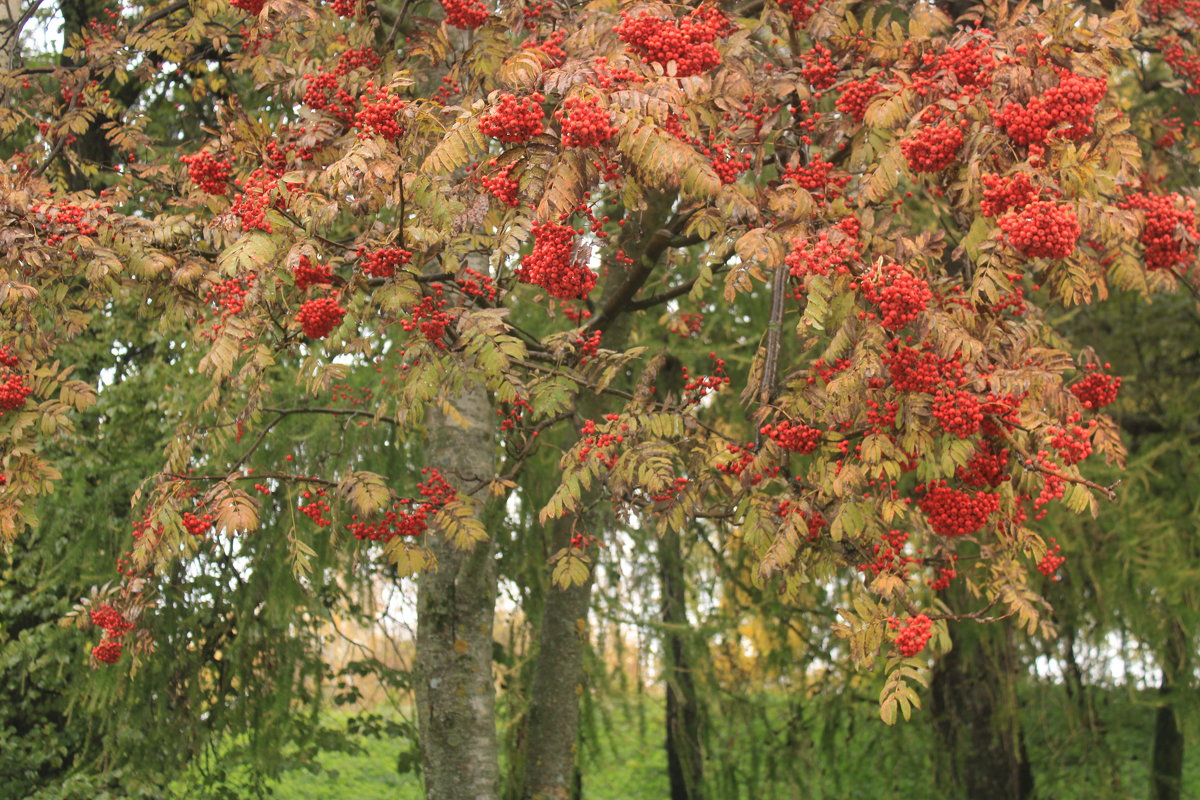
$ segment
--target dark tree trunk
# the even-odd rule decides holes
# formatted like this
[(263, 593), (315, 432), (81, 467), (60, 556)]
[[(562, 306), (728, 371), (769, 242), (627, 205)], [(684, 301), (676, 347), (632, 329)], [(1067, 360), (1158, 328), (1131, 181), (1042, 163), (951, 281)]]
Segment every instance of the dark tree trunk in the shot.
[(702, 783), (703, 769), (699, 704), (687, 639), (686, 588), (683, 555), (679, 533), (670, 529), (659, 539), (659, 560), (664, 630), (664, 676), (666, 687), (666, 748), (671, 800), (703, 800)]
[(1184, 738), (1178, 724), (1172, 697), (1173, 688), (1165, 673), (1160, 688), (1160, 703), (1156, 715), (1153, 758), (1152, 795), (1153, 800), (1180, 800), (1182, 793), (1182, 778), (1184, 759)]
[(1160, 702), (1156, 715), (1153, 758), (1152, 763), (1152, 800), (1178, 800), (1182, 797), (1184, 754), (1184, 736), (1179, 726), (1175, 706), (1177, 694), (1175, 688), (1178, 681), (1186, 680), (1190, 663), (1189, 654), (1190, 638), (1177, 622), (1171, 626), (1161, 664), (1163, 675), (1160, 687)]
[(937, 742), (936, 779), (941, 797), (968, 800), (1024, 800), (1032, 794), (1033, 782), (1020, 725), (1016, 686), (1019, 667), (1011, 630), (995, 626), (962, 623), (950, 626), (954, 647), (935, 667), (932, 680), (931, 708)]
[[(469, 551), (461, 551), (440, 537), (431, 537), (430, 546), (437, 560), (436, 569), (421, 577), (418, 594), (418, 626), (415, 671), (422, 760), (427, 800), (497, 800), (499, 788), (498, 749), (494, 707), (493, 654), (493, 622), (497, 583), (493, 537)], [(436, 410), (430, 412), (429, 460), (457, 489), (466, 477), (490, 478), (495, 472), (494, 413), (484, 387), (471, 384), (451, 402), (469, 427), (460, 427)]]

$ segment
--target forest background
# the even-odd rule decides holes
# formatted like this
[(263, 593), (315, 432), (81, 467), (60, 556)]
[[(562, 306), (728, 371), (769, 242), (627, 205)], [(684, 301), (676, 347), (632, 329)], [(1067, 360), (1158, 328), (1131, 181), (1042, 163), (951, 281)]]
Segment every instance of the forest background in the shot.
[(1200, 796), (1195, 748), (1200, 496), (1197, 451), (1200, 362), (1196, 217), (1200, 4), (1179, 0), (1121, 3), (537, 3), (206, 0), (141, 3), (67, 0), (6, 5), (1, 64), (0, 337), (0, 797), (624, 797), (1154, 797)]

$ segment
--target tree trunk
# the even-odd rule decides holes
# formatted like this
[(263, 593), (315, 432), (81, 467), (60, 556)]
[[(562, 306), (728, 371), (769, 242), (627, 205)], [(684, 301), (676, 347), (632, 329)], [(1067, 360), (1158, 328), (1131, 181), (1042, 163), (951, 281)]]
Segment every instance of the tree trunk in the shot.
[(1186, 632), (1176, 622), (1171, 628), (1161, 666), (1163, 675), (1160, 687), (1160, 702), (1156, 715), (1152, 769), (1152, 800), (1178, 800), (1182, 797), (1184, 754), (1184, 737), (1178, 723), (1175, 706), (1176, 699), (1175, 684), (1187, 675), (1189, 638)]
[(1016, 686), (1019, 665), (1010, 629), (967, 622), (950, 625), (954, 647), (935, 667), (932, 681), (931, 706), (938, 752), (934, 773), (941, 797), (969, 800), (1024, 800), (1032, 794), (1033, 782), (1020, 725)]
[(678, 532), (669, 528), (659, 540), (659, 560), (664, 630), (664, 676), (666, 687), (666, 748), (671, 800), (703, 800), (702, 781), (703, 772), (699, 704), (687, 639), (686, 588), (683, 553)]
[[(499, 789), (499, 778), (493, 671), (493, 622), (497, 585), (494, 539), (463, 552), (441, 537), (431, 537), (430, 546), (437, 560), (436, 569), (420, 578), (418, 594), (418, 625), (415, 667), (422, 761), (427, 800), (496, 800)], [(490, 478), (495, 471), (494, 414), (485, 389), (478, 384), (466, 386), (451, 403), (470, 427), (458, 426), (437, 410), (429, 412), (429, 461), (453, 485), (460, 488), (464, 477)]]
[[(587, 622), (593, 578), (590, 574), (585, 584), (563, 590), (549, 581), (538, 629), (533, 676), (530, 689), (530, 704), (524, 727), (524, 769), (520, 796), (529, 800), (563, 800), (581, 795), (580, 780), (577, 769), (579, 701), (585, 686), (583, 655), (587, 642)], [(603, 317), (610, 305), (628, 301), (648, 277), (660, 252), (652, 259), (640, 258), (670, 213), (674, 196), (659, 194), (623, 229), (619, 242), (635, 261), (623, 271), (611, 266), (602, 282), (600, 309), (603, 346), (608, 349), (622, 349), (628, 340), (629, 314)], [(548, 528), (548, 556), (569, 545), (572, 533), (569, 519), (560, 519)], [(597, 506), (577, 518), (579, 532), (600, 535), (609, 515)], [(577, 411), (583, 416), (596, 419), (604, 410), (600, 396), (579, 396)], [(586, 495), (584, 508), (593, 507)]]
[[(593, 580), (591, 576), (583, 585), (563, 589), (551, 584), (548, 588), (538, 634), (538, 648), (530, 692), (530, 703), (526, 725), (523, 797), (533, 800), (568, 800), (576, 795), (578, 783), (576, 764), (580, 707), (579, 701), (585, 686), (583, 655), (587, 642), (587, 621)], [(569, 545), (571, 535), (568, 521), (558, 519), (552, 527), (552, 553)]]

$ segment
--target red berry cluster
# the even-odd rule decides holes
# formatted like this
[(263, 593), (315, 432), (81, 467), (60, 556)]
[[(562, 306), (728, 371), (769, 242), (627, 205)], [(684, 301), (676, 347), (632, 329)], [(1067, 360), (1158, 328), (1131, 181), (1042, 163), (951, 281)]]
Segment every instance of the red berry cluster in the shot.
[(1178, 266), (1190, 263), (1195, 257), (1200, 234), (1196, 221), (1196, 201), (1191, 198), (1184, 198), (1176, 193), (1157, 195), (1145, 193), (1133, 193), (1119, 204), (1119, 208), (1142, 210), (1145, 215), (1145, 224), (1139, 238), (1144, 250), (1144, 259), (1147, 269), (1154, 270), (1161, 269), (1170, 270)]
[[(838, 274), (848, 274), (851, 270), (851, 265), (857, 262), (859, 258), (857, 243), (840, 234), (836, 228), (821, 233), (814, 239), (793, 239), (792, 249), (784, 259), (791, 276), (803, 281), (806, 275), (827, 275), (832, 271)], [(793, 294), (797, 300), (803, 299), (804, 286), (797, 286)]]
[(611, 431), (612, 425), (620, 419), (618, 414), (609, 414), (604, 416), (607, 424), (602, 432), (594, 420), (587, 420), (580, 430), (581, 437), (578, 458), (579, 463), (585, 463), (589, 455), (611, 470), (615, 465), (618, 457), (615, 451), (618, 445), (623, 442), (629, 426), (622, 423), (615, 432)]
[(335, 297), (323, 297), (306, 301), (301, 307), (297, 317), (307, 338), (322, 339), (328, 336), (341, 322), (347, 310), (340, 306)]
[(345, 18), (353, 18), (358, 15), (359, 0), (331, 0), (331, 7), (338, 16)]
[(622, 14), (622, 23), (614, 28), (620, 39), (629, 46), (630, 51), (638, 55), (644, 63), (656, 63), (665, 68), (673, 61), (676, 65), (676, 77), (683, 77), (701, 74), (720, 64), (720, 55), (712, 43), (730, 32), (730, 24), (723, 14), (711, 6), (705, 6), (680, 19), (664, 19), (643, 11), (635, 18), (626, 13)]
[(202, 150), (194, 154), (180, 156), (180, 161), (187, 166), (189, 179), (203, 191), (208, 194), (217, 195), (223, 195), (227, 193), (231, 164), (228, 159), (218, 158), (211, 153)]
[(761, 427), (759, 433), (778, 443), (784, 449), (804, 455), (812, 452), (819, 446), (823, 430), (800, 424), (793, 424), (787, 421), (783, 421), (774, 425), (768, 424)]
[(845, 83), (835, 105), (837, 109), (857, 123), (863, 122), (867, 107), (872, 98), (885, 91), (879, 83), (879, 74), (873, 74), (867, 78), (859, 80), (852, 80)]
[(75, 204), (68, 203), (46, 206), (36, 203), (30, 208), (32, 213), (42, 213), (46, 220), (41, 225), (41, 230), (48, 231), (52, 228), (58, 228), (59, 232), (47, 235), (46, 245), (55, 246), (63, 242), (67, 235), (72, 232), (85, 236), (95, 235), (98, 231), (97, 227), (86, 220), (87, 212), (99, 209), (99, 204), (94, 204), (86, 208)]
[[(1087, 376), (1069, 389), (1087, 409), (1096, 410), (1115, 402), (1123, 378), (1098, 372), (1099, 364), (1087, 364), (1086, 369), (1090, 372)], [(1110, 365), (1106, 363), (1103, 369), (1109, 369)]]
[(372, 136), (378, 136), (389, 142), (394, 142), (404, 134), (405, 128), (397, 121), (397, 116), (407, 105), (401, 98), (391, 94), (387, 87), (376, 86), (372, 81), (368, 81), (361, 99), (361, 107), (355, 116), (354, 125), (360, 129), (359, 138), (366, 139)]
[(197, 515), (190, 512), (184, 512), (182, 516), (182, 524), (189, 534), (195, 537), (203, 537), (213, 527), (213, 517), (209, 514)]
[(1031, 185), (1029, 173), (1016, 172), (1007, 179), (995, 174), (984, 174), (981, 179), (985, 187), (981, 202), (981, 213), (986, 217), (992, 217), (1012, 209), (1022, 209), (1038, 199), (1039, 191)]
[(575, 343), (579, 350), (579, 359), (578, 363), (581, 367), (597, 355), (601, 341), (602, 335), (602, 331), (597, 330), (586, 336), (581, 334), (576, 337)]
[[(306, 88), (301, 102), (309, 108), (318, 111), (325, 111), (340, 120), (343, 124), (348, 125), (353, 123), (358, 110), (358, 99), (341, 85), (339, 73), (329, 73), (319, 72), (315, 74), (305, 74)], [(343, 67), (339, 61), (339, 70)]]
[(920, 496), (916, 504), (926, 515), (935, 533), (947, 537), (960, 537), (975, 533), (985, 525), (988, 519), (999, 507), (999, 495), (977, 490), (974, 494), (951, 488), (943, 480), (915, 487)]
[(213, 285), (205, 297), (205, 302), (213, 304), (221, 319), (225, 319), (244, 310), (246, 297), (256, 280), (254, 272), (246, 275), (230, 279)]
[(401, 499), (394, 504), (392, 509), (375, 522), (359, 521), (358, 515), (353, 515), (354, 522), (348, 525), (348, 530), (356, 539), (387, 542), (398, 536), (415, 537), (426, 531), (429, 517), (456, 498), (456, 492), (436, 469), (426, 467), (421, 472), (429, 477), (417, 486), (423, 500)]
[(872, 554), (876, 557), (874, 561), (856, 565), (859, 572), (869, 572), (876, 575), (886, 572), (898, 575), (903, 578), (907, 577), (909, 566), (918, 560), (904, 554), (904, 547), (910, 535), (899, 530), (891, 530), (882, 535), (882, 543), (873, 545)]
[(260, 167), (252, 172), (241, 184), (242, 192), (236, 195), (230, 209), (231, 213), (239, 218), (244, 231), (261, 230), (270, 233), (272, 228), (266, 217), (266, 211), (270, 203), (270, 195), (277, 188), (279, 174), (276, 170)]
[(402, 319), (400, 323), (404, 330), (409, 332), (419, 329), (424, 338), (443, 350), (446, 346), (444, 340), (447, 327), (453, 322), (453, 316), (443, 310), (447, 302), (443, 297), (443, 287), (439, 284), (431, 284), (434, 294), (425, 296), (412, 308), (409, 319)]
[(523, 50), (534, 50), (544, 53), (549, 59), (553, 66), (560, 66), (565, 62), (566, 53), (560, 46), (566, 38), (566, 31), (561, 29), (556, 31), (543, 41), (538, 41), (534, 38), (521, 44)]
[(932, 296), (926, 281), (913, 275), (897, 264), (888, 264), (881, 267), (872, 274), (862, 278), (859, 282), (864, 298), (869, 302), (878, 305), (882, 316), (879, 323), (887, 330), (895, 331), (912, 322), (926, 307)]
[(316, 264), (312, 263), (307, 255), (301, 255), (292, 271), (295, 288), (300, 291), (305, 291), (311, 286), (327, 286), (332, 284), (333, 280), (332, 268), (328, 265)]
[(572, 227), (551, 222), (541, 223), (534, 221), (532, 228), (534, 243), (532, 251), (523, 258), (517, 276), (519, 281), (541, 287), (554, 297), (562, 299), (585, 298), (596, 284), (597, 275), (583, 263), (576, 259), (574, 251), (578, 232)]
[(789, 11), (796, 26), (801, 27), (805, 26), (813, 14), (824, 4), (825, 0), (781, 0), (780, 5), (783, 9)]
[(25, 377), (19, 374), (8, 374), (0, 382), (0, 413), (7, 411), (14, 411), (22, 408), (33, 389), (24, 383)]
[(90, 622), (106, 631), (103, 639), (92, 651), (93, 658), (102, 663), (112, 664), (119, 660), (124, 646), (121, 641), (133, 627), (133, 623), (127, 619), (109, 604), (105, 604), (89, 612)]
[(331, 508), (328, 502), (323, 499), (326, 493), (325, 489), (319, 489), (314, 492), (306, 489), (302, 494), (303, 499), (309, 502), (299, 504), (299, 511), (307, 516), (319, 527), (327, 527), (333, 523), (327, 515)]
[(460, 276), (455, 279), (461, 291), (466, 295), (493, 305), (497, 298), (498, 290), (492, 278), (470, 268), (465, 268), (463, 272), (464, 276)]
[(1185, 49), (1181, 40), (1174, 36), (1168, 36), (1159, 41), (1159, 46), (1164, 60), (1176, 75), (1183, 79), (1186, 93), (1192, 95), (1200, 94), (1200, 56), (1189, 55)]
[(961, 354), (957, 353), (952, 358), (942, 358), (930, 351), (906, 346), (894, 339), (888, 342), (886, 353), (881, 356), (881, 360), (888, 368), (892, 387), (896, 392), (936, 394), (942, 388), (955, 389), (964, 381), (963, 367), (960, 361)]
[(710, 158), (710, 163), (714, 171), (718, 176), (723, 184), (731, 184), (737, 181), (739, 177), (747, 171), (753, 162), (752, 154), (739, 151), (734, 145), (724, 142), (714, 142), (707, 146), (701, 146), (697, 148), (700, 153)]
[(807, 528), (807, 539), (810, 543), (814, 543), (820, 538), (820, 532), (827, 524), (826, 518), (818, 511), (806, 512), (799, 505), (795, 505), (790, 501), (785, 500), (780, 502), (776, 509), (777, 516), (785, 517), (790, 513), (797, 515), (804, 521)]
[[(517, 181), (509, 177), (517, 162), (513, 160), (494, 176), (484, 176), (481, 180), (483, 187), (496, 198), (509, 207), (516, 207), (519, 203), (519, 185)], [(488, 166), (495, 166), (496, 162), (493, 158)]]
[(813, 44), (812, 48), (801, 56), (801, 66), (799, 71), (809, 83), (812, 89), (819, 91), (830, 87), (835, 83), (839, 70), (839, 65), (832, 60), (832, 51), (818, 42)]
[(486, 6), (481, 0), (441, 0), (441, 4), (446, 14), (446, 23), (460, 29), (474, 29), (480, 27), (490, 15)]
[(365, 275), (376, 278), (388, 278), (393, 276), (398, 268), (410, 262), (413, 253), (405, 249), (394, 247), (384, 247), (370, 252), (365, 246), (360, 246), (356, 254), (360, 262), (360, 267)]
[(687, 366), (682, 367), (683, 388), (685, 393), (685, 402), (695, 405), (700, 403), (705, 396), (728, 385), (731, 381), (725, 370), (726, 365), (724, 360), (717, 357), (715, 352), (709, 352), (709, 358), (712, 363), (712, 374), (695, 377), (690, 376)]
[(595, 97), (584, 99), (573, 95), (564, 101), (563, 108), (554, 112), (554, 116), (560, 123), (562, 131), (562, 144), (566, 147), (596, 147), (606, 142), (619, 131), (612, 124), (610, 113), (599, 105), (599, 99)]
[(808, 164), (789, 166), (783, 173), (783, 180), (793, 182), (812, 193), (820, 205), (827, 199), (833, 199), (839, 196), (842, 190), (850, 180), (850, 174), (833, 176), (834, 164), (823, 159), (819, 153), (814, 153)]
[[(503, 403), (496, 410), (496, 415), (501, 418), (499, 432), (506, 432), (514, 429), (523, 422), (526, 411), (532, 412), (532, 407), (525, 398), (517, 397), (510, 403)], [(534, 435), (538, 435), (535, 430)]]
[(1066, 258), (1074, 249), (1081, 233), (1081, 228), (1074, 212), (1068, 205), (1059, 205), (1051, 201), (1037, 200), (1020, 210), (1007, 214), (999, 219), (999, 226), (1007, 236), (1012, 246), (1028, 258)]
[(1059, 133), (1065, 138), (1077, 140), (1091, 133), (1095, 108), (1107, 90), (1107, 78), (1085, 78), (1062, 68), (1056, 68), (1059, 78), (1059, 85), (1030, 100), (1027, 104), (1008, 102), (1001, 111), (994, 114), (994, 121), (1018, 145), (1045, 144), (1053, 131), (1064, 125), (1069, 126)]
[(539, 93), (519, 98), (509, 92), (500, 95), (498, 105), (488, 114), (480, 119), (479, 128), (482, 133), (505, 143), (521, 143), (543, 133), (543, 125), (544, 113), (541, 104), (545, 102), (545, 97)]
[(910, 168), (914, 173), (939, 172), (954, 162), (964, 139), (961, 127), (953, 122), (947, 121), (934, 126), (922, 126), (911, 136), (903, 140), (900, 145), (902, 153), (908, 162)]
[(372, 47), (362, 47), (360, 48), (351, 48), (345, 51), (339, 56), (334, 75), (341, 77), (347, 75), (356, 69), (362, 68), (368, 70), (375, 70), (381, 63), (380, 57)]
[(1080, 424), (1082, 417), (1079, 412), (1074, 412), (1067, 417), (1063, 426), (1050, 426), (1047, 431), (1051, 445), (1066, 465), (1073, 465), (1087, 458), (1093, 451), (1091, 436), (1098, 425), (1097, 420), (1089, 420), (1085, 426)]
[(1051, 538), (1050, 542), (1054, 546), (1048, 549), (1044, 556), (1037, 566), (1038, 571), (1045, 576), (1053, 576), (1065, 561), (1065, 557), (1061, 556), (1061, 545), (1055, 544), (1055, 539)]
[(980, 403), (974, 395), (966, 391), (959, 390), (952, 392), (937, 392), (932, 405), (932, 414), (939, 422), (944, 430), (963, 439), (969, 438), (979, 430), (984, 418)]
[(898, 652), (905, 657), (914, 657), (923, 650), (932, 635), (932, 622), (924, 613), (904, 620), (889, 618), (889, 626), (894, 630), (899, 631), (895, 639), (895, 645)]
[(265, 0), (230, 0), (230, 5), (255, 16), (259, 15), (265, 4)]
[[(932, 591), (943, 591), (949, 588), (953, 579), (957, 577), (956, 569), (952, 567), (938, 567), (936, 570), (937, 577), (927, 583)], [(958, 557), (952, 555), (951, 558), (956, 561)]]
[(994, 488), (1012, 479), (1008, 472), (1009, 452), (1008, 448), (1000, 448), (990, 440), (985, 439), (980, 442), (976, 451), (966, 465), (956, 470), (956, 478), (968, 486), (979, 487), (988, 486)]

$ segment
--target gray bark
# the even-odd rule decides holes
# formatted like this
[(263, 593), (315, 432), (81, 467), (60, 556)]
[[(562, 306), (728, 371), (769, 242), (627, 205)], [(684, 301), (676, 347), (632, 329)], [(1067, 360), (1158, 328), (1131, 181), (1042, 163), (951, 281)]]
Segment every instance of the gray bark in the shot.
[[(422, 761), (427, 800), (497, 800), (499, 779), (493, 671), (493, 623), (497, 584), (494, 537), (468, 551), (461, 551), (437, 535), (429, 543), (437, 561), (436, 570), (421, 577), (418, 592), (418, 625), (415, 667)], [(431, 412), (429, 422), (429, 460), (461, 494), (464, 478), (490, 479), (495, 472), (494, 415), (486, 390), (480, 385), (468, 385), (451, 403), (470, 426), (465, 428), (447, 419), (439, 410)]]

